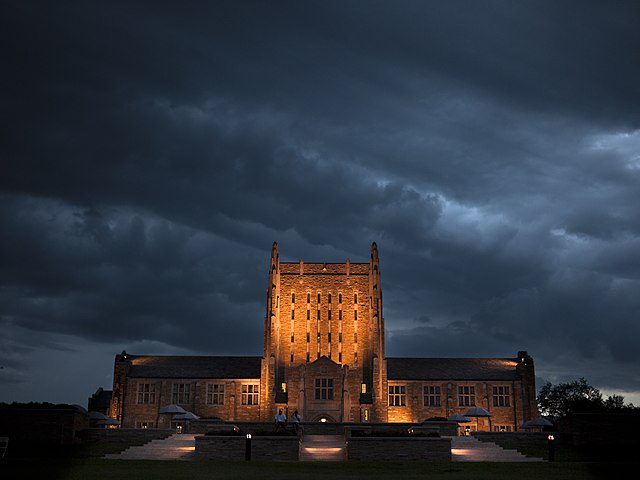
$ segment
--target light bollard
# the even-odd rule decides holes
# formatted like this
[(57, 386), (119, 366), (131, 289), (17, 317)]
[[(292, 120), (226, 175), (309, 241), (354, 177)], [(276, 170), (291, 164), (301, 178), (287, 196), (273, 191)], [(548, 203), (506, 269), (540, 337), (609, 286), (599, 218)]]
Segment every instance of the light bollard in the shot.
[(247, 433), (246, 437), (245, 448), (245, 460), (250, 462), (251, 458), (251, 443), (252, 435)]
[(548, 461), (550, 462), (554, 462), (555, 460), (555, 439), (554, 435), (548, 435)]

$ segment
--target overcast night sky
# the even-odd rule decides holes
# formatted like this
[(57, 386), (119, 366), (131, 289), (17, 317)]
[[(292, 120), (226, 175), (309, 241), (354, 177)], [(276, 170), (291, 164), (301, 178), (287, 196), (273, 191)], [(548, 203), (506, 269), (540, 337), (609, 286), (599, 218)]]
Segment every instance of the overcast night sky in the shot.
[(586, 377), (593, 385), (640, 403), (640, 3), (636, 1), (434, 2), (198, 2), (148, 3), (3, 1), (0, 5), (1, 97), (0, 121), (0, 401), (45, 401), (81, 403), (99, 386), (111, 388), (114, 355), (123, 350), (140, 354), (260, 355), (270, 246), (277, 239), (284, 261), (368, 261), (370, 243), (375, 240), (380, 248), (388, 356), (512, 356), (525, 349), (535, 358), (539, 383)]

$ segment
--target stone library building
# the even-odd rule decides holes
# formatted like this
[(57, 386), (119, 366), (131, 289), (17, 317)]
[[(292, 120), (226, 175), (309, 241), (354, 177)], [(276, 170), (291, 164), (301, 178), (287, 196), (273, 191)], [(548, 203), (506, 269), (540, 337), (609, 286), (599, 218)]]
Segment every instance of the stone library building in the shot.
[[(383, 303), (380, 266), (377, 245), (372, 243), (369, 261), (365, 263), (327, 263), (281, 262), (277, 243), (273, 243), (270, 255), (262, 356), (166, 356), (136, 355), (123, 352), (115, 357), (113, 392), (109, 413), (126, 428), (168, 427), (169, 417), (159, 414), (159, 409), (170, 404), (177, 404), (200, 417), (240, 422), (251, 421), (271, 422), (279, 408), (289, 415), (297, 410), (305, 422), (422, 422), (430, 418), (464, 414), (472, 405), (481, 407), (491, 412), (491, 417), (478, 419), (478, 430), (518, 431), (524, 422), (537, 416), (534, 361), (524, 350), (511, 358), (400, 358), (385, 356)], [(475, 420), (469, 428), (477, 428)]]

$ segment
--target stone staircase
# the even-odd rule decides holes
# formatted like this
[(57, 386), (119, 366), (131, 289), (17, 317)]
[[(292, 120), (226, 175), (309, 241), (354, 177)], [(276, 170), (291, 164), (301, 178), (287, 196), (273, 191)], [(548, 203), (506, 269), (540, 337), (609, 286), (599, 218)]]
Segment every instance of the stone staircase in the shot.
[(465, 462), (539, 462), (544, 460), (541, 458), (531, 457), (527, 457), (516, 450), (505, 449), (492, 442), (482, 442), (471, 436), (462, 436), (460, 437), (452, 437), (451, 447), (452, 461)]
[(108, 454), (103, 457), (107, 459), (132, 460), (191, 460), (195, 450), (195, 435), (191, 434), (175, 434), (161, 440), (155, 440), (140, 446), (132, 446), (120, 453), (116, 454)]
[(301, 443), (299, 461), (345, 461), (347, 456), (345, 441), (343, 435), (304, 435)]

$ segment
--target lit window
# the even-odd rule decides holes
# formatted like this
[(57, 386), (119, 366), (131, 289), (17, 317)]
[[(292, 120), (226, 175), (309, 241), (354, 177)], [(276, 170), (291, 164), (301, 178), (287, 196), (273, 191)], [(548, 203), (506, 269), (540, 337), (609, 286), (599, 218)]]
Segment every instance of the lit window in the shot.
[(282, 392), (286, 393), (287, 389), (287, 385), (286, 382), (282, 382), (281, 384), (281, 388)]
[(366, 394), (367, 392), (367, 387), (366, 383), (362, 383), (361, 386), (361, 392), (362, 394)]

